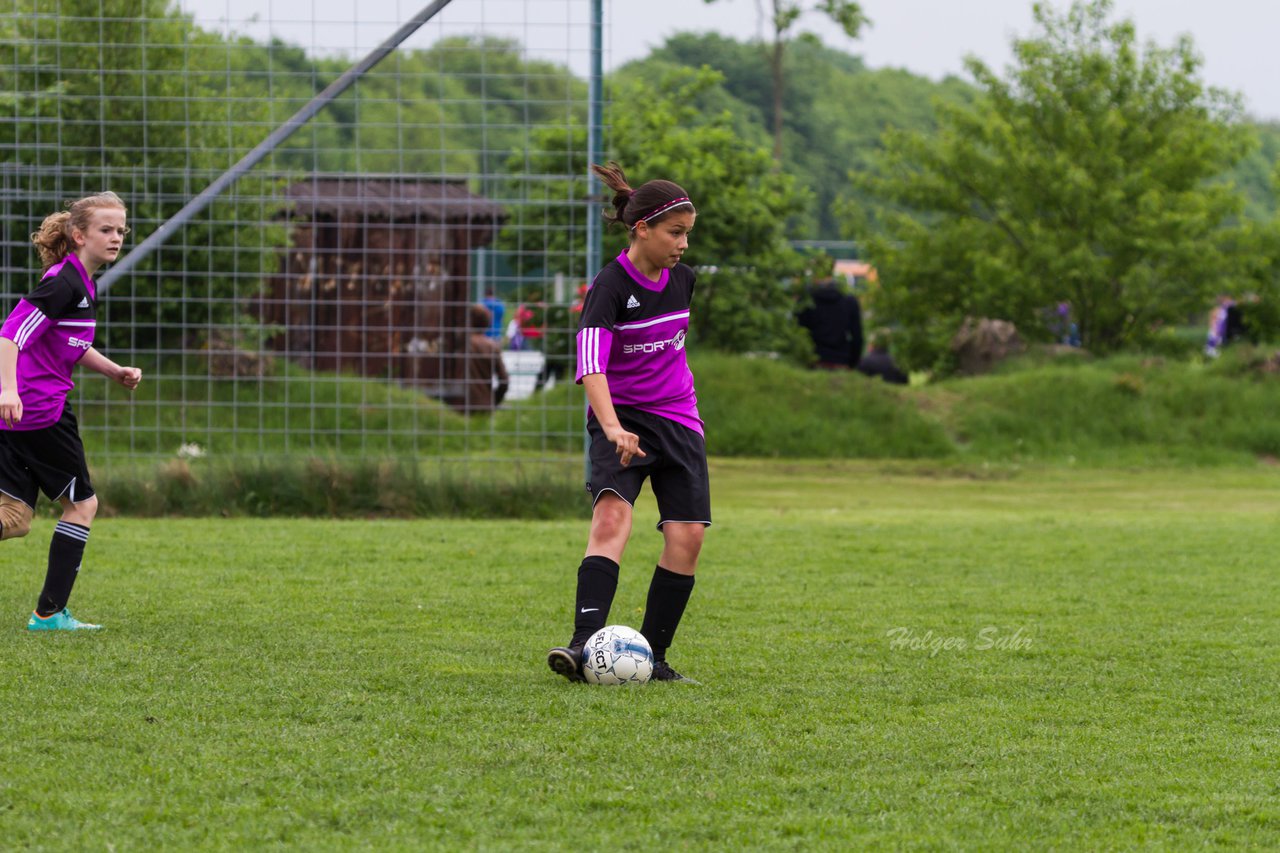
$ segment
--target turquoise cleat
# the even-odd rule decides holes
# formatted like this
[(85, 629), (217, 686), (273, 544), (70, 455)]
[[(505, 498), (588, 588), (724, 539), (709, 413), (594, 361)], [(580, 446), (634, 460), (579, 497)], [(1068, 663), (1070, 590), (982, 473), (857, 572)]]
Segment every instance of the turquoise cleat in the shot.
[(42, 617), (33, 612), (26, 627), (30, 631), (60, 631), (83, 630), (99, 630), (102, 626), (79, 621), (73, 617), (69, 610), (64, 608), (63, 610), (47, 617)]

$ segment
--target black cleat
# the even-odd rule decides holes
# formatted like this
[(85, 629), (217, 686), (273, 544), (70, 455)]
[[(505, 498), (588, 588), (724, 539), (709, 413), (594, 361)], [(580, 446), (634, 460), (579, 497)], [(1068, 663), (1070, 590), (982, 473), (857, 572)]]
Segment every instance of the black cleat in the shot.
[(664, 660), (654, 662), (651, 680), (667, 682), (681, 682), (689, 684), (698, 684), (698, 682), (679, 674)]
[(553, 672), (563, 676), (572, 682), (581, 682), (585, 680), (582, 674), (582, 646), (571, 646), (567, 647), (557, 647), (550, 650), (547, 657), (547, 664)]

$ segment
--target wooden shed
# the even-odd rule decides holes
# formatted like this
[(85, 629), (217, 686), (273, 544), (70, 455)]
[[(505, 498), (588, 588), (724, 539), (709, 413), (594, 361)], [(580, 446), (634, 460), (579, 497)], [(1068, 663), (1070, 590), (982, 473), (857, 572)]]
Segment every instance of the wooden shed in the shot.
[(472, 249), (489, 245), (506, 216), (501, 206), (469, 191), (463, 181), (379, 175), (317, 176), (286, 188), (287, 216), (291, 224), (290, 245), (280, 274), (272, 278), (260, 303), (261, 321), (284, 328), (272, 341), (275, 348), (307, 368), (399, 379), (437, 397), (456, 403), (463, 395)]

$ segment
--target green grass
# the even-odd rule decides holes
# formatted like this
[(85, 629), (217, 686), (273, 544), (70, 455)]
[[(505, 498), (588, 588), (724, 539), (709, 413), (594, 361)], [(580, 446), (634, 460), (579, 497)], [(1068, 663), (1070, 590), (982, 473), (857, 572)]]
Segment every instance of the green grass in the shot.
[[(108, 627), (100, 636), (27, 636), (21, 624), (37, 590), (51, 524), (42, 518), (31, 538), (2, 543), (7, 570), (0, 574), (0, 709), (0, 835), (6, 848), (135, 849), (223, 848), (370, 849), (1078, 849), (1279, 846), (1280, 681), (1277, 470), (1266, 466), (1113, 471), (1003, 466), (954, 471), (924, 463), (762, 463), (714, 462), (715, 515), (693, 599), (671, 660), (704, 684), (612, 689), (566, 684), (545, 670), (545, 648), (566, 639), (574, 573), (587, 530), (581, 521), (102, 520), (96, 525), (72, 609)], [(612, 620), (636, 625), (659, 541), (649, 500), (642, 501)], [(982, 631), (1027, 642), (1022, 648), (977, 648)], [(893, 647), (895, 628), (915, 636), (922, 648)]]

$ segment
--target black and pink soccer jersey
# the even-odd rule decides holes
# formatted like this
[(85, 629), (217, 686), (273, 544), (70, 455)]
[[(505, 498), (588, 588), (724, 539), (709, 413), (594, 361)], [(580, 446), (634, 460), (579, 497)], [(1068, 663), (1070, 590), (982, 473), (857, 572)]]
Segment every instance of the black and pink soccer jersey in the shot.
[(613, 405), (628, 406), (665, 417), (701, 434), (704, 428), (698, 412), (693, 377), (686, 359), (685, 344), (696, 274), (683, 263), (664, 271), (657, 282), (647, 279), (622, 253), (599, 272), (585, 296), (577, 339), (578, 362), (576, 380), (593, 373), (605, 373)]
[[(19, 302), (0, 328), (0, 337), (14, 341), (18, 347), (17, 373), (18, 389), (23, 407), (23, 418), (11, 428), (22, 431), (47, 427), (59, 421), (65, 406), (67, 394), (74, 386), (71, 376), (75, 365), (92, 345), (94, 339), (96, 287), (77, 258), (71, 254), (48, 270), (36, 288)], [(0, 430), (10, 428), (0, 421)]]

